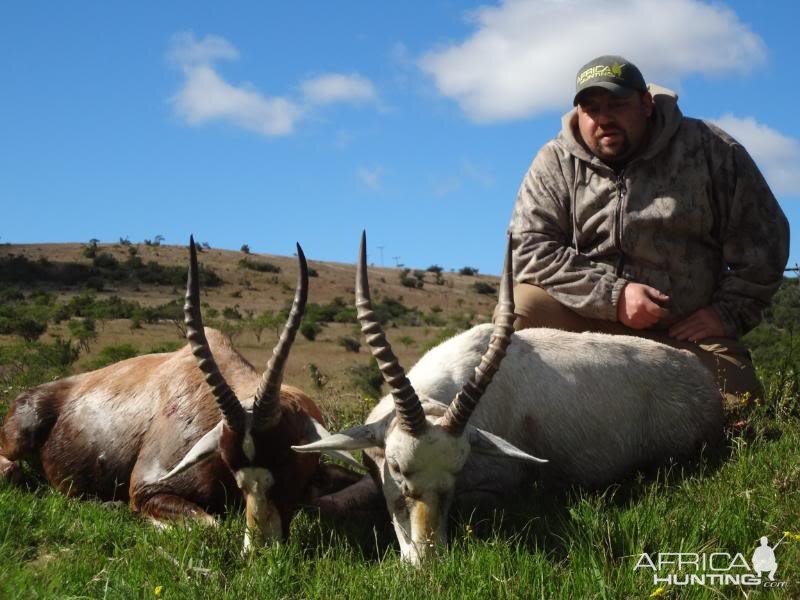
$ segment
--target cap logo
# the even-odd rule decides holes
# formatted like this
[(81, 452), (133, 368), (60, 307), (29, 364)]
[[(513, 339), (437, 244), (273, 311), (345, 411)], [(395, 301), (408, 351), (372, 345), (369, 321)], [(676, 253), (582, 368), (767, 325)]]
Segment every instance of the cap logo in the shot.
[(600, 77), (611, 77), (623, 79), (622, 70), (625, 64), (615, 63), (611, 65), (595, 65), (588, 68), (578, 75), (577, 80), (577, 85), (581, 86), (588, 81)]

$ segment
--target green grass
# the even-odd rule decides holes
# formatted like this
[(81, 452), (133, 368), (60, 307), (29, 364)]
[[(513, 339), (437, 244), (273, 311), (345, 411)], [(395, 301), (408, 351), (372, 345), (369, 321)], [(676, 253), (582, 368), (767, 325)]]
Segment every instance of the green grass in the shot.
[[(785, 531), (800, 532), (800, 424), (796, 398), (787, 396), (754, 410), (745, 433), (730, 437), (730, 454), (724, 458), (703, 460), (687, 468), (675, 465), (601, 491), (532, 489), (503, 512), (452, 518), (450, 547), (418, 571), (401, 563), (392, 531), (386, 524), (334, 523), (306, 513), (294, 520), (289, 543), (262, 549), (245, 559), (239, 553), (244, 524), (241, 515), (230, 515), (217, 528), (176, 526), (166, 531), (156, 530), (121, 506), (68, 498), (40, 484), (26, 490), (0, 485), (0, 598), (209, 598), (232, 597), (289, 598), (643, 598), (655, 592), (651, 572), (632, 570), (641, 552), (741, 552), (748, 561), (761, 536), (768, 535), (773, 546)], [(800, 541), (788, 537), (775, 552), (779, 567), (775, 579), (789, 582), (787, 589), (767, 591), (714, 586), (681, 588), (665, 586), (662, 598), (800, 597)]]

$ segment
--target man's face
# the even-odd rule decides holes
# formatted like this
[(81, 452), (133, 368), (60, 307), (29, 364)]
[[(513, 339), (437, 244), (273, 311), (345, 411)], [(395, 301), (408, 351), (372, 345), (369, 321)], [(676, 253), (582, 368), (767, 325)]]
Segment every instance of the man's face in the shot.
[(586, 145), (598, 158), (609, 163), (618, 163), (629, 159), (639, 148), (646, 136), (649, 118), (653, 110), (653, 100), (649, 92), (635, 93), (628, 96), (618, 96), (603, 88), (590, 88), (580, 95), (577, 111), (579, 131)]

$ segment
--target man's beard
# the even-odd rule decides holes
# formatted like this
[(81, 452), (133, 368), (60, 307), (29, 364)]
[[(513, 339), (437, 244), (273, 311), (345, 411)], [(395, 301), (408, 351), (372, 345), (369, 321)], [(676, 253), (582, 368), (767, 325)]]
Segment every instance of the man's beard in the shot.
[[(597, 147), (595, 151), (599, 158), (611, 162), (615, 162), (626, 159), (630, 153), (631, 148), (631, 144), (627, 134), (624, 130), (615, 128), (608, 130), (603, 130), (600, 134), (596, 135), (596, 143)], [(602, 137), (611, 134), (618, 135), (622, 139), (615, 140), (611, 147), (603, 144)]]

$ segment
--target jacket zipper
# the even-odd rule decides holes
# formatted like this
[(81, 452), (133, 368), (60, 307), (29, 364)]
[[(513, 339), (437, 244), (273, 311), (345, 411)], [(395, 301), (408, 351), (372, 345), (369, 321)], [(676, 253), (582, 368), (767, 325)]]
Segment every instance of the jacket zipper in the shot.
[(616, 229), (615, 242), (619, 255), (616, 266), (616, 276), (621, 277), (624, 269), (625, 257), (622, 247), (622, 238), (623, 218), (627, 191), (624, 178), (624, 170), (616, 178), (617, 189), (619, 197), (617, 205), (617, 212), (615, 216), (616, 224)]

